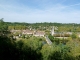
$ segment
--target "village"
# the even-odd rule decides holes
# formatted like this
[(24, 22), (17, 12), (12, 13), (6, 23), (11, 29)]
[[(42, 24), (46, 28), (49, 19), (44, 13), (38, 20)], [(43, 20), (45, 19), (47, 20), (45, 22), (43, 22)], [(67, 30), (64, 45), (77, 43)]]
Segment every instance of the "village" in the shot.
[(0, 0), (0, 60), (80, 60), (80, 0)]
[[(18, 38), (23, 35), (25, 35), (26, 38), (26, 35), (29, 35), (37, 37), (43, 37), (47, 36), (46, 32), (41, 30), (37, 30), (27, 29), (25, 30), (11, 30), (9, 31), (13, 34), (15, 34), (17, 35), (13, 37), (16, 38)], [(65, 37), (65, 38), (69, 36), (62, 36), (62, 35), (67, 34), (68, 35), (72, 35), (73, 32), (55, 32), (54, 27), (50, 30), (49, 34), (51, 34), (51, 35), (56, 37), (56, 38), (61, 38)], [(78, 37), (80, 37), (79, 32), (77, 33)], [(61, 36), (57, 37), (56, 36), (58, 34)]]
[[(13, 35), (14, 40), (15, 39), (18, 39), (30, 37), (35, 36), (33, 37), (38, 37), (42, 38), (40, 37), (45, 38), (46, 41), (50, 46), (52, 43), (48, 36), (49, 36), (49, 34), (55, 38), (62, 39), (67, 39), (74, 33), (72, 32), (55, 32), (55, 27), (53, 26), (50, 31), (50, 33), (49, 31), (47, 35), (46, 32), (43, 30), (44, 31), (40, 30), (34, 30), (30, 28), (31, 29), (21, 30), (10, 30), (10, 31)], [(78, 37), (80, 37), (79, 32), (77, 34)]]
[[(15, 57), (15, 60), (16, 60), (16, 58), (16, 56), (20, 56), (19, 57), (17, 60), (23, 60), (25, 59), (23, 58), (27, 58), (25, 60), (31, 60), (33, 60), (29, 58), (31, 57), (32, 56), (33, 58), (33, 56), (37, 58), (38, 57), (43, 58), (43, 57), (45, 58), (45, 56), (50, 56), (48, 57), (52, 56), (51, 58), (54, 57), (53, 60), (56, 56), (57, 59), (58, 55), (62, 57), (59, 58), (63, 60), (64, 57), (65, 59), (66, 55), (64, 55), (69, 53), (71, 55), (67, 55), (68, 57), (66, 58), (71, 57), (69, 60), (73, 60), (73, 59), (75, 55), (78, 56), (80, 55), (80, 27), (79, 27), (80, 25), (76, 24), (75, 25), (71, 24), (63, 24), (55, 23), (57, 24), (53, 23), (52, 24), (50, 23), (37, 23), (33, 24), (21, 23), (12, 23), (6, 22), (8, 23), (4, 22), (4, 24), (2, 20), (1, 23), (3, 25), (0, 25), (0, 43), (1, 55), (5, 55), (5, 58), (8, 54), (9, 57), (9, 59), (12, 54), (12, 58), (8, 60), (12, 60), (13, 57)], [(4, 54), (7, 53), (6, 55)], [(4, 57), (1, 59), (2, 60)], [(22, 55), (22, 59), (21, 57)], [(30, 56), (28, 57), (26, 56)], [(34, 60), (36, 60), (35, 58)], [(39, 60), (38, 58), (37, 60)], [(40, 59), (42, 60), (44, 60), (42, 59)], [(76, 60), (76, 57), (75, 58)], [(45, 60), (47, 60), (45, 59), (44, 59)], [(48, 60), (48, 58), (47, 59)]]

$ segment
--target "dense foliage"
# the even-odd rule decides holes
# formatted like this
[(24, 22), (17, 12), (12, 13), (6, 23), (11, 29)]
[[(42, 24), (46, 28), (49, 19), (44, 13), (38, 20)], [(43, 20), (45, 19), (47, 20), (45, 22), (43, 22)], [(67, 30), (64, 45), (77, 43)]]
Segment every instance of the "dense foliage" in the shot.
[(71, 41), (71, 40), (66, 43), (66, 45), (65, 45), (61, 43), (58, 44), (58, 45), (54, 43), (51, 45), (45, 44), (43, 45), (41, 40), (37, 38), (33, 40), (32, 39), (28, 40), (27, 39), (23, 40), (17, 40), (19, 41), (11, 40), (7, 37), (1, 36), (0, 37), (0, 60), (7, 60), (5, 59), (10, 60), (80, 60), (80, 49), (79, 45), (80, 47), (80, 43), (77, 39), (77, 41)]

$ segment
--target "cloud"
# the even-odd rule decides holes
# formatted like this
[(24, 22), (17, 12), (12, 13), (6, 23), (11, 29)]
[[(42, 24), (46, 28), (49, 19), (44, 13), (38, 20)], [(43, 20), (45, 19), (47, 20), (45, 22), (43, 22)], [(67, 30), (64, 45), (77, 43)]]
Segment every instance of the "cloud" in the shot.
[[(80, 21), (80, 10), (75, 9), (71, 6), (75, 6), (80, 5), (78, 4), (80, 3), (67, 6), (62, 4), (55, 3), (57, 4), (53, 4), (50, 2), (49, 5), (51, 3), (51, 5), (47, 6), (48, 3), (46, 3), (50, 0), (47, 0), (45, 4), (44, 4), (41, 5), (39, 6), (43, 8), (33, 8), (29, 6), (24, 4), (25, 5), (20, 5), (18, 4), (20, 3), (16, 4), (18, 2), (14, 3), (10, 4), (10, 5), (6, 3), (4, 4), (0, 4), (0, 18), (4, 18), (4, 21), (15, 22), (26, 22), (30, 23), (39, 22), (53, 22), (68, 23), (79, 23)], [(37, 2), (39, 2), (39, 0), (35, 1), (37, 0), (35, 0), (34, 3)], [(45, 1), (39, 3), (43, 3), (46, 1), (44, 0)], [(44, 5), (44, 8), (41, 6)]]
[(71, 6), (75, 6), (80, 5), (80, 3), (76, 3), (78, 4), (69, 5)]

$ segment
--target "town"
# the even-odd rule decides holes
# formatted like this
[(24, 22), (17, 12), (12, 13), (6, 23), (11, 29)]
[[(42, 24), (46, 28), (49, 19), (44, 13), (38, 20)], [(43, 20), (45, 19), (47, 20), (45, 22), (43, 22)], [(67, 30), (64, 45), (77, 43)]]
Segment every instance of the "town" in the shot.
[[(48, 22), (40, 23), (36, 23), (30, 24), (32, 23), (27, 23), (11, 22), (4, 22), (3, 19), (0, 19), (0, 47), (1, 45), (0, 50), (2, 51), (0, 51), (2, 55), (2, 58), (0, 59), (4, 59), (3, 56), (6, 57), (7, 54), (8, 57), (6, 58), (12, 60), (16, 59), (20, 60), (21, 59), (25, 59), (32, 60), (32, 57), (35, 60), (42, 60), (40, 59), (45, 60), (45, 59), (47, 60), (49, 58), (50, 60), (55, 58), (56, 60), (57, 58), (57, 57), (62, 60), (66, 58), (70, 60), (73, 59), (71, 60), (79, 59), (80, 53), (80, 24), (76, 24), (74, 23), (70, 24), (54, 23), (46, 23)], [(5, 55), (3, 54), (6, 53)], [(67, 57), (66, 55), (67, 53)], [(10, 57), (11, 55), (11, 59)], [(46, 55), (46, 59), (45, 57)], [(16, 58), (13, 58), (14, 57)]]

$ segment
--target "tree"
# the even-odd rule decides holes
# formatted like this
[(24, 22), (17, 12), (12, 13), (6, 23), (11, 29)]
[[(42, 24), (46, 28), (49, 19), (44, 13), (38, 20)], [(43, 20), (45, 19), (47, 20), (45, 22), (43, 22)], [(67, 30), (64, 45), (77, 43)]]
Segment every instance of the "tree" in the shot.
[(8, 27), (3, 20), (3, 19), (4, 18), (0, 19), (0, 35), (7, 35), (8, 33), (7, 28), (8, 30)]
[(73, 41), (69, 41), (67, 44), (67, 45), (70, 49), (70, 53), (74, 58), (75, 60), (79, 60), (80, 58), (80, 43), (77, 39), (77, 41), (71, 40)]
[(53, 42), (54, 40), (54, 35), (53, 37), (50, 33), (49, 36), (48, 36), (51, 41)]
[(79, 37), (75, 34), (77, 33), (72, 33), (71, 38), (74, 40), (78, 38)]

